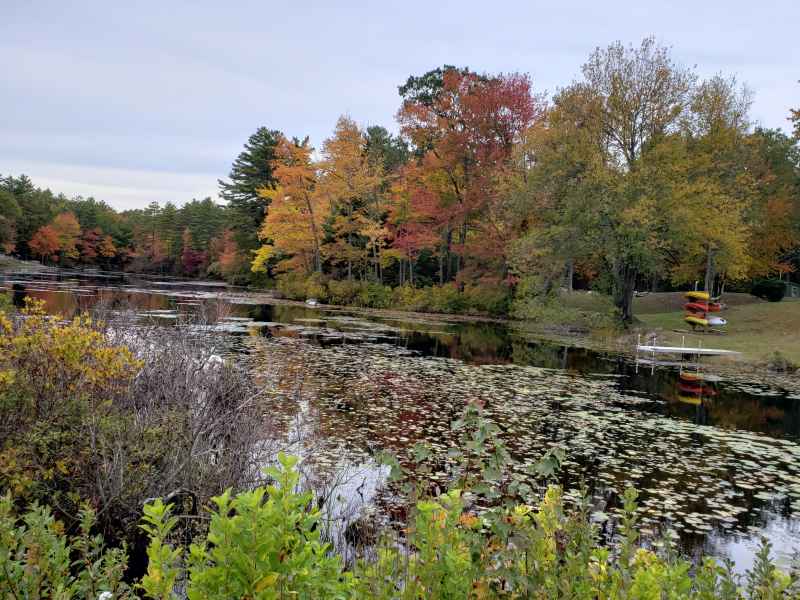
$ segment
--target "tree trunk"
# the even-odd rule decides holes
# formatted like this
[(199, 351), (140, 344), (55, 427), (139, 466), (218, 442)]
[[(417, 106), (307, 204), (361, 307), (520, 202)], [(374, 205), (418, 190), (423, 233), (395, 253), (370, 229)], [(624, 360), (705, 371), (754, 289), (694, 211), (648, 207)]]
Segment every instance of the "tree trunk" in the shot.
[(713, 296), (713, 285), (715, 276), (714, 252), (709, 243), (707, 247), (707, 252), (706, 271), (704, 285), (704, 290)]
[(309, 212), (311, 229), (312, 230), (313, 242), (315, 270), (316, 271), (321, 273), (321, 261), (319, 240), (315, 220), (313, 209), (309, 196), (306, 193), (305, 197), (307, 208)]
[(573, 292), (574, 267), (574, 261), (571, 259), (569, 259), (566, 267), (565, 286), (568, 292)]
[(615, 278), (614, 301), (620, 317), (623, 323), (628, 324), (632, 322), (633, 318), (633, 297), (638, 271), (636, 268), (623, 262), (615, 266)]

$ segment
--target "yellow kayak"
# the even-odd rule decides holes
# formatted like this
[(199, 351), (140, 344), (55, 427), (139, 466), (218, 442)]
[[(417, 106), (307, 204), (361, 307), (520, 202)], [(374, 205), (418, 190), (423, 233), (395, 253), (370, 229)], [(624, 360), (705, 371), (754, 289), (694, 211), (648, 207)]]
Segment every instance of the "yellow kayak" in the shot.
[(693, 314), (687, 314), (684, 319), (684, 321), (695, 326), (712, 327), (718, 327), (727, 325), (727, 320), (723, 318), (714, 316), (704, 318)]
[(695, 300), (710, 301), (710, 295), (708, 292), (698, 291), (689, 291), (684, 294), (686, 298)]
[(697, 326), (707, 327), (709, 326), (709, 322), (707, 319), (699, 317), (689, 315), (684, 318), (684, 321), (690, 324)]

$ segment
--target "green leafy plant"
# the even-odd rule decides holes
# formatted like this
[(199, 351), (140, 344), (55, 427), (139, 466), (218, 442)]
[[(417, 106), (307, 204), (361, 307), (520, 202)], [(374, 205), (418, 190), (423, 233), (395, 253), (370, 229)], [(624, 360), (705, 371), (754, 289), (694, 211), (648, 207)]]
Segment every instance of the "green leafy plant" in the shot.
[(348, 596), (354, 585), (352, 574), (343, 570), (340, 557), (332, 553), (330, 547), (320, 541), (319, 512), (312, 504), (312, 493), (296, 493), (299, 477), (295, 467), (298, 459), (280, 454), (278, 466), (268, 468), (266, 473), (276, 481), (274, 485), (234, 495), (229, 491), (215, 498), (207, 538), (203, 542), (191, 545), (187, 557), (169, 547), (166, 540), (176, 521), (162, 504), (155, 503), (147, 508), (144, 527), (150, 537), (148, 574), (142, 579), (142, 587), (149, 597), (160, 599), (169, 598), (179, 576), (181, 559), (186, 559), (188, 571), (185, 584), (187, 597), (191, 599), (243, 598), (266, 599), (290, 597), (311, 598), (343, 598)]
[(102, 536), (91, 534), (95, 521), (95, 513), (85, 506), (80, 513), (80, 533), (76, 536), (65, 536), (62, 524), (54, 518), (49, 508), (35, 505), (20, 518), (14, 515), (11, 494), (0, 497), (0, 598), (49, 598), (58, 599), (81, 598), (96, 598), (105, 592), (118, 599), (133, 598), (130, 587), (122, 581), (127, 561), (125, 548), (105, 549)]

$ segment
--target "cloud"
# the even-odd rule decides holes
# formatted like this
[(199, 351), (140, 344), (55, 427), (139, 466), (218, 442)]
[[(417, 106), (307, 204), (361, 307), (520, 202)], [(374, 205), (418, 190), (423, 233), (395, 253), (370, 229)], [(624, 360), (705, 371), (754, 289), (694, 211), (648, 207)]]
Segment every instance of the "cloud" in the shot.
[(67, 196), (92, 196), (107, 203), (118, 210), (141, 208), (154, 201), (162, 204), (169, 201), (179, 205), (194, 198), (201, 199), (209, 196), (217, 200), (217, 179), (213, 174), (199, 173), (181, 173), (150, 170), (98, 167), (29, 161), (1, 161), (0, 172), (6, 175), (28, 174), (37, 187), (48, 188), (55, 193), (63, 193)]
[(409, 77), (448, 62), (486, 72), (531, 72), (536, 90), (554, 91), (580, 75), (580, 65), (594, 48), (618, 39), (635, 44), (650, 33), (673, 48), (676, 59), (706, 75), (731, 72), (754, 89), (753, 117), (766, 127), (785, 127), (789, 106), (799, 106), (796, 65), (800, 62), (800, 46), (795, 43), (800, 4), (794, 0), (754, 3), (749, 0), (676, 0), (669, 2), (617, 0), (550, 3), (500, 0), (489, 5), (477, 0), (408, 0), (402, 4), (359, 1), (284, 3), (243, 0), (230, 6), (211, 0), (182, 0), (121, 3), (86, 0), (79, 2), (0, 2), (0, 56), (4, 58), (0, 93), (0, 173), (14, 172), (10, 164), (22, 165), (31, 177), (68, 193), (92, 194), (119, 205), (144, 205), (154, 199), (179, 201), (216, 192), (215, 178), (224, 176), (249, 135), (260, 126), (283, 130), (288, 136), (309, 137), (316, 148), (329, 136), (339, 115), (349, 113), (358, 123), (379, 124), (395, 131), (394, 116), (399, 106), (397, 87)]

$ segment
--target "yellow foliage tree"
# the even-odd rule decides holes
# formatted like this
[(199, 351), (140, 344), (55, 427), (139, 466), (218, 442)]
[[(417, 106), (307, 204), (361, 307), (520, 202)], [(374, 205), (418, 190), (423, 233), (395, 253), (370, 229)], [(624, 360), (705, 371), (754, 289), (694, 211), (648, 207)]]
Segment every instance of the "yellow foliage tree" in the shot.
[(56, 216), (51, 224), (57, 235), (60, 247), (59, 250), (62, 256), (68, 258), (73, 259), (78, 258), (77, 242), (80, 236), (81, 232), (80, 224), (74, 214), (70, 212), (65, 212)]
[(256, 252), (250, 268), (255, 272), (266, 272), (268, 262), (274, 258), (278, 259), (276, 270), (283, 271), (302, 269), (309, 273), (322, 271), (320, 248), (323, 202), (317, 191), (317, 168), (311, 158), (312, 149), (306, 141), (300, 144), (281, 138), (275, 150), (276, 161), (273, 172), (278, 184), (275, 188), (264, 188), (258, 191), (263, 198), (270, 200), (269, 212), (260, 229), (259, 236), (264, 243)]
[(387, 210), (382, 201), (383, 165), (379, 162), (371, 160), (367, 152), (364, 133), (352, 119), (343, 115), (338, 121), (333, 136), (325, 141), (323, 147), (323, 159), (319, 166), (320, 174), (317, 191), (329, 204), (334, 217), (332, 223), (335, 239), (325, 252), (337, 262), (346, 264), (348, 280), (352, 278), (353, 265), (363, 265), (371, 258), (377, 274), (379, 268), (381, 251), (388, 235), (382, 224)]

